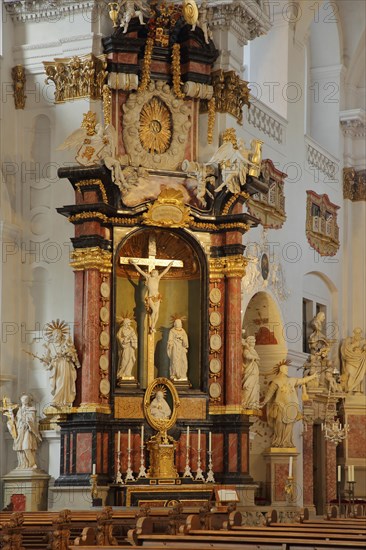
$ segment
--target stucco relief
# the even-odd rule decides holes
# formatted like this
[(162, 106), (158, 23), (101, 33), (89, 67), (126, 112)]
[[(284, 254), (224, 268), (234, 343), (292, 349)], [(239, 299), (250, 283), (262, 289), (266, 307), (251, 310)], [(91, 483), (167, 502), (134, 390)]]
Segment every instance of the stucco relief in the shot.
[[(184, 100), (177, 99), (166, 82), (158, 81), (149, 84), (146, 90), (138, 93), (132, 93), (123, 107), (123, 138), (125, 149), (131, 160), (131, 165), (160, 170), (179, 170), (183, 160), (191, 122), (189, 115), (189, 108)], [(165, 115), (161, 121), (161, 111)]]

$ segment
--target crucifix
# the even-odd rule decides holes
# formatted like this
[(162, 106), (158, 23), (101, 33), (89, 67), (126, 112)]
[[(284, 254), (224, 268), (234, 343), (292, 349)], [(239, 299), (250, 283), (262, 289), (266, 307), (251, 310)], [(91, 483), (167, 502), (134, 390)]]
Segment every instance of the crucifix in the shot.
[[(147, 383), (150, 384), (154, 379), (154, 356), (156, 324), (157, 324), (160, 306), (162, 300), (162, 296), (159, 291), (159, 287), (160, 279), (173, 267), (182, 268), (184, 263), (180, 260), (156, 259), (156, 237), (154, 233), (149, 234), (148, 253), (148, 258), (136, 258), (120, 257), (120, 265), (133, 265), (138, 272), (145, 278), (145, 284), (147, 288), (147, 292), (145, 298), (145, 304), (148, 315), (149, 328), (147, 344), (148, 366), (148, 370)], [(157, 266), (166, 267), (159, 273), (156, 268)], [(147, 271), (145, 271), (139, 266), (147, 266)]]

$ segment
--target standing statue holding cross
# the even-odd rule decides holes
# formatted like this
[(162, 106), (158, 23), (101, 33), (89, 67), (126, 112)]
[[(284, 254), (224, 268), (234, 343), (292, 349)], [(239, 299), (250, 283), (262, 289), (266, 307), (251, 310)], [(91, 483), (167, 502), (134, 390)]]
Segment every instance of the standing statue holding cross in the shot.
[(145, 298), (149, 315), (149, 330), (150, 334), (156, 331), (155, 327), (158, 319), (160, 304), (162, 300), (162, 296), (159, 292), (159, 286), (160, 280), (169, 270), (172, 266), (174, 262), (172, 260), (160, 274), (157, 269), (153, 269), (150, 273), (142, 270), (137, 263), (137, 259), (131, 259), (130, 262), (145, 279), (145, 284), (147, 288), (147, 295)]

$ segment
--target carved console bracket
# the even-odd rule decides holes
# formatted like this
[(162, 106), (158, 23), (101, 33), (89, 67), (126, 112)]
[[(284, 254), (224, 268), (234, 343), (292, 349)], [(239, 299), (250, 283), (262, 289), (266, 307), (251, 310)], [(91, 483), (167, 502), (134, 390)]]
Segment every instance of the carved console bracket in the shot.
[(366, 170), (362, 170), (356, 171), (353, 167), (348, 167), (343, 169), (343, 195), (344, 199), (348, 199), (355, 202), (358, 201), (366, 201)]
[[(243, 111), (244, 105), (250, 106), (249, 95), (248, 82), (241, 80), (235, 71), (224, 71), (222, 69), (212, 72), (213, 97), (215, 98), (215, 111), (222, 113), (228, 113), (235, 117), (239, 124), (242, 124), (243, 120)], [(208, 112), (208, 102), (206, 101), (201, 102), (201, 112)]]
[(11, 74), (13, 82), (14, 98), (15, 109), (25, 109), (25, 103), (26, 97), (25, 92), (26, 76), (24, 67), (21, 65), (17, 65), (11, 69)]

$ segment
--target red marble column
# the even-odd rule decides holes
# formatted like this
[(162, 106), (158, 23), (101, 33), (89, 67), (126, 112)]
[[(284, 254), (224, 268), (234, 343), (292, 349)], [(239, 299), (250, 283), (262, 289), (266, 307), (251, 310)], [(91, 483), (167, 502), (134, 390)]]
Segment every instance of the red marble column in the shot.
[(89, 269), (84, 271), (83, 318), (83, 333), (82, 376), (81, 399), (81, 404), (94, 403), (99, 403), (99, 386), (100, 382), (99, 367), (100, 345), (99, 339), (101, 330), (99, 317), (100, 307), (100, 274), (98, 269)]
[(307, 430), (303, 432), (303, 477), (304, 481), (303, 486), (303, 500), (304, 506), (313, 506), (313, 487), (314, 483), (313, 474), (313, 425), (308, 423)]
[(336, 445), (328, 441), (325, 442), (326, 466), (326, 500), (328, 503), (332, 500), (336, 499), (337, 494), (336, 471)]
[(226, 400), (226, 405), (241, 405), (241, 382), (242, 360), (241, 337), (241, 278), (236, 273), (233, 277), (228, 272), (227, 279), (226, 304), (226, 316), (225, 360)]

